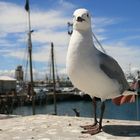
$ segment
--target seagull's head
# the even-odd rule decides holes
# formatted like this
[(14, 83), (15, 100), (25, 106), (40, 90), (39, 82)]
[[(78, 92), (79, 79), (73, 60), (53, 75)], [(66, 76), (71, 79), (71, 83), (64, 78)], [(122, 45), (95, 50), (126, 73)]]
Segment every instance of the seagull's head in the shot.
[(73, 29), (78, 30), (86, 30), (90, 28), (91, 28), (91, 17), (87, 9), (86, 9), (80, 8), (82, 9), (78, 9), (74, 11), (73, 16)]

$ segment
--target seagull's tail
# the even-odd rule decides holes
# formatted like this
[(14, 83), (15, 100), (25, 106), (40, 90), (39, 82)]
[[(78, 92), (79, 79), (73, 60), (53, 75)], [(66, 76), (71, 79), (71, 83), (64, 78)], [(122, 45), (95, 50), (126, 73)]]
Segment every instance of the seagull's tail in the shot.
[(124, 91), (122, 95), (113, 99), (112, 100), (113, 103), (117, 105), (121, 105), (125, 103), (131, 103), (135, 102), (135, 97), (137, 94), (137, 93), (133, 91), (129, 91), (128, 90)]
[(129, 95), (138, 95), (137, 92), (129, 90), (125, 90), (122, 95), (126, 96)]

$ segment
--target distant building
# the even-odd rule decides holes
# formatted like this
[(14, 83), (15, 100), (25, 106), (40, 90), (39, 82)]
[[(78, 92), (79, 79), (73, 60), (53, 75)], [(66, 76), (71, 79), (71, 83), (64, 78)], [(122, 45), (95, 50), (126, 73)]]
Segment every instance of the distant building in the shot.
[(17, 69), (15, 71), (15, 78), (19, 81), (23, 81), (23, 77), (24, 75), (23, 70), (21, 65), (17, 66)]
[(0, 94), (11, 93), (12, 91), (16, 91), (16, 79), (6, 76), (0, 76)]

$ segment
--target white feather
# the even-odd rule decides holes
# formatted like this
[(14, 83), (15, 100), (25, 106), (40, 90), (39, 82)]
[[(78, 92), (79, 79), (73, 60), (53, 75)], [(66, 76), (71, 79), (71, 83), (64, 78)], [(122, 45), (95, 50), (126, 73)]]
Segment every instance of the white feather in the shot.
[[(72, 35), (70, 39), (67, 56), (66, 66), (67, 70), (67, 73), (71, 80), (74, 85), (81, 90), (87, 93), (91, 96), (93, 97), (93, 96), (101, 98), (103, 100), (116, 97), (120, 95), (121, 85), (114, 79), (112, 79), (103, 72), (100, 67), (101, 58), (99, 56), (100, 51), (95, 48), (93, 43), (91, 25), (91, 21), (90, 16), (87, 16), (87, 14), (90, 15), (86, 9), (79, 9), (74, 12), (73, 27), (73, 31)], [(77, 21), (77, 20), (79, 16), (85, 20), (81, 22)]]

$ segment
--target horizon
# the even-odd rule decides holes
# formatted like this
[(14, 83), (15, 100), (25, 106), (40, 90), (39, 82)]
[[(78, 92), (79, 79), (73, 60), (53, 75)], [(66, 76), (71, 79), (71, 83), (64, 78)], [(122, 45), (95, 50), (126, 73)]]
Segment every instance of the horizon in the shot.
[[(33, 53), (33, 64), (34, 78), (39, 79), (44, 78), (45, 75), (49, 73), (50, 54), (51, 42), (55, 43), (54, 44), (55, 56), (58, 74), (59, 75), (65, 75), (66, 73), (65, 67), (66, 61), (66, 55), (70, 36), (68, 35), (67, 30), (68, 32), (67, 22), (71, 22), (73, 13), (75, 9), (83, 7), (87, 9), (91, 12), (92, 18), (92, 29), (98, 39), (108, 54), (117, 60), (120, 65), (125, 73), (132, 71), (132, 73), (136, 73), (136, 71), (140, 70), (140, 56), (139, 58), (140, 50), (140, 20), (139, 16), (140, 10), (139, 8), (140, 2), (139, 0), (131, 1), (133, 0), (121, 0), (115, 1), (109, 0), (106, 2), (103, 0), (93, 0), (84, 1), (76, 0), (78, 1), (70, 0), (56, 0), (55, 2), (51, 0), (44, 1), (42, 0), (38, 1), (30, 0), (31, 20), (31, 26), (34, 31), (32, 35)], [(19, 64), (24, 67), (24, 71), (26, 71), (27, 55), (27, 43), (28, 21), (28, 17), (27, 12), (24, 7), (25, 5), (25, 0), (0, 0), (0, 26), (0, 48), (1, 46), (0, 55), (1, 62), (0, 69), (0, 75), (14, 76), (15, 70)]]

